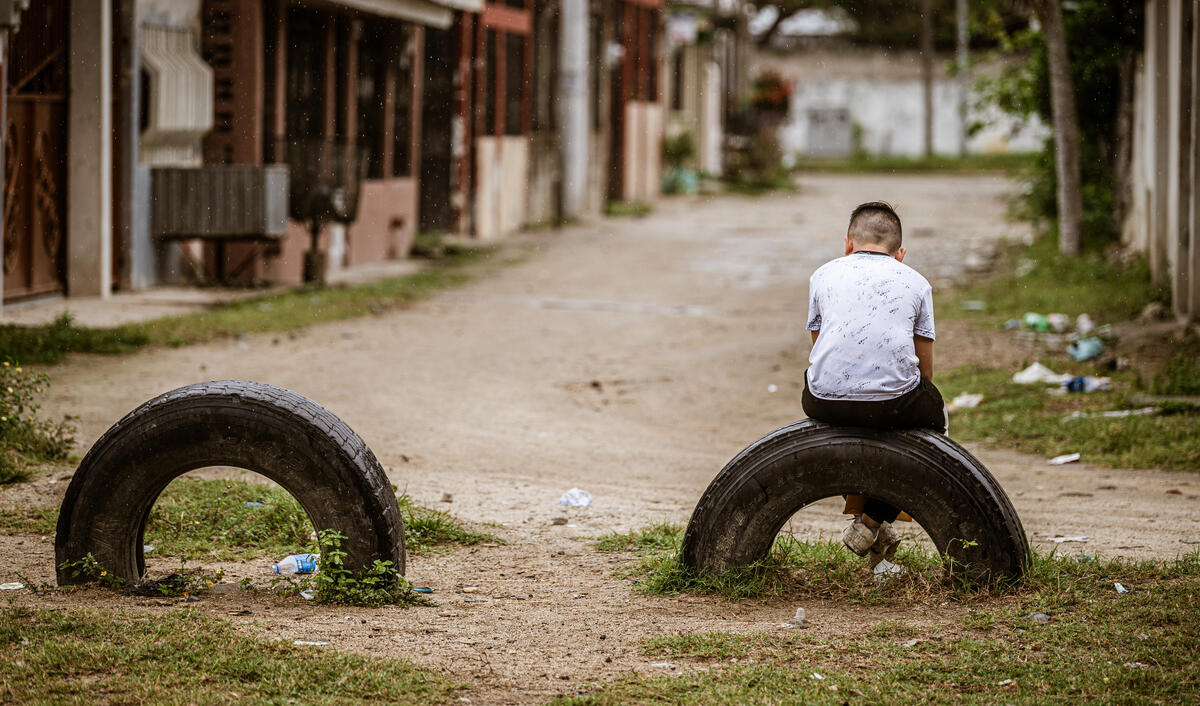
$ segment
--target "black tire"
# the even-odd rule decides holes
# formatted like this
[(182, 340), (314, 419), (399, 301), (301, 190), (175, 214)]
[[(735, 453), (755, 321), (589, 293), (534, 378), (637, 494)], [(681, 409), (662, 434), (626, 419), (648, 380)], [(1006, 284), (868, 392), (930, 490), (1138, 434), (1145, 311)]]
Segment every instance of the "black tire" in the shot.
[[(345, 563), (350, 570), (370, 566), (377, 559), (391, 561), (401, 575), (405, 569), (404, 530), (396, 498), (381, 465), (363, 440), (331, 412), (299, 394), (268, 384), (246, 381), (218, 381), (189, 385), (164, 394), (141, 405), (108, 430), (86, 454), (68, 489), (60, 511), (55, 542), (57, 565), (81, 559), (90, 552), (102, 567), (131, 582), (144, 576), (143, 536), (150, 510), (163, 489), (177, 476), (202, 467), (229, 466), (256, 472), (278, 483), (300, 503), (317, 529), (333, 529), (344, 535)], [(57, 575), (60, 586), (82, 581), (60, 568)]]
[(686, 530), (682, 548), (682, 562), (696, 572), (720, 573), (766, 557), (781, 527), (796, 511), (820, 499), (846, 494), (859, 494), (880, 499), (906, 511), (923, 527), (957, 576), (980, 582), (1020, 579), (1029, 564), (1029, 550), (1025, 533), (1013, 506), (990, 472), (966, 450), (943, 435), (923, 430), (888, 431), (832, 426), (805, 419), (770, 433), (741, 452), (717, 475), (701, 497)]

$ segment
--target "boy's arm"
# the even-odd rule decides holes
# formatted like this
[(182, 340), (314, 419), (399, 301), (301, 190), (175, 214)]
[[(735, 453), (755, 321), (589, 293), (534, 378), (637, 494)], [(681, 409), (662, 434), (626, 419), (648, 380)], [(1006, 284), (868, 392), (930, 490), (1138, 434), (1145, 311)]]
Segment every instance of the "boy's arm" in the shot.
[(921, 376), (926, 379), (932, 381), (934, 373), (933, 339), (918, 335), (914, 335), (914, 345), (918, 361), (918, 365)]
[(820, 332), (819, 330), (811, 330), (810, 332), (813, 344), (814, 342), (814, 345), (816, 341)]

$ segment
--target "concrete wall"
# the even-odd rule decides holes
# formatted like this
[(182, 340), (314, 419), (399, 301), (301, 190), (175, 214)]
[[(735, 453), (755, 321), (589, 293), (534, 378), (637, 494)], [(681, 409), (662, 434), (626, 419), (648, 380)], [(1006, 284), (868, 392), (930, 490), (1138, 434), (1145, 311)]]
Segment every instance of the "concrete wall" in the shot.
[(1145, 48), (1140, 61), (1135, 88), (1134, 134), (1131, 172), (1131, 208), (1122, 227), (1122, 243), (1147, 254), (1153, 281), (1171, 287), (1173, 311), (1180, 322), (1200, 322), (1200, 173), (1200, 21), (1200, 0), (1146, 0)]
[[(761, 53), (752, 62), (751, 76), (767, 69), (777, 70), (794, 83), (794, 91), (787, 124), (779, 132), (786, 158), (801, 158), (810, 151), (808, 109), (846, 109), (861, 129), (862, 147), (868, 154), (919, 156), (924, 153), (923, 122), (923, 88), (919, 53), (849, 49), (840, 51), (820, 50), (784, 55)], [(988, 126), (967, 141), (968, 153), (1037, 151), (1049, 132), (1036, 118), (1027, 123), (994, 111), (970, 111), (967, 122), (983, 121)], [(957, 110), (961, 90), (957, 82), (947, 75), (944, 67), (952, 57), (946, 55), (935, 60), (934, 87), (934, 152), (941, 154), (958, 154), (960, 121)], [(999, 67), (981, 67), (977, 72), (993, 72)], [(968, 106), (975, 101), (968, 95)]]
[(625, 104), (623, 179), (622, 200), (647, 202), (655, 200), (661, 192), (662, 168), (663, 108), (657, 103), (631, 101)]
[(475, 181), (474, 226), (475, 236), (482, 240), (495, 239), (516, 231), (527, 222), (527, 192), (529, 185), (530, 138), (523, 136), (506, 136), (478, 136), (475, 141)]

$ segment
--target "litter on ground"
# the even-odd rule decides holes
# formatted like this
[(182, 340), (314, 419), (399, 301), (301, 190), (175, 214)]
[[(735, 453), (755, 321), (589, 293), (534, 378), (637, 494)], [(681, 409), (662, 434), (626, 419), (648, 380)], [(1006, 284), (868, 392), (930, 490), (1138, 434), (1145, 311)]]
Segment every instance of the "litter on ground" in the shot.
[(1055, 373), (1044, 365), (1036, 362), (1024, 369), (1018, 372), (1013, 375), (1013, 382), (1020, 384), (1030, 384), (1040, 382), (1054, 384), (1063, 384), (1070, 380), (1073, 376), (1065, 374), (1059, 374)]
[(558, 500), (558, 504), (574, 507), (589, 507), (592, 503), (592, 496), (587, 491), (577, 488), (571, 488)]
[(947, 410), (952, 412), (961, 409), (973, 408), (979, 405), (985, 397), (980, 393), (970, 393), (964, 392), (953, 398), (947, 406)]
[(1062, 465), (1067, 463), (1076, 462), (1081, 459), (1081, 453), (1072, 453), (1070, 454), (1061, 455), (1053, 458), (1048, 461), (1048, 465)]

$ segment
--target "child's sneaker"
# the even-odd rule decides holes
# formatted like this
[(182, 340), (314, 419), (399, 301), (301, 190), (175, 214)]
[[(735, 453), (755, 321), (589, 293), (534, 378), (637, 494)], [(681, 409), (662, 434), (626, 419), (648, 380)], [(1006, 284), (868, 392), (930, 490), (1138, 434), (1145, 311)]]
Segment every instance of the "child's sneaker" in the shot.
[(845, 528), (842, 534), (842, 540), (846, 547), (859, 556), (866, 556), (877, 540), (878, 530), (867, 527), (858, 516), (854, 521)]
[(901, 538), (891, 523), (883, 522), (878, 529), (875, 541), (869, 549), (869, 556), (868, 567), (874, 569), (883, 561), (889, 561), (893, 558)]

